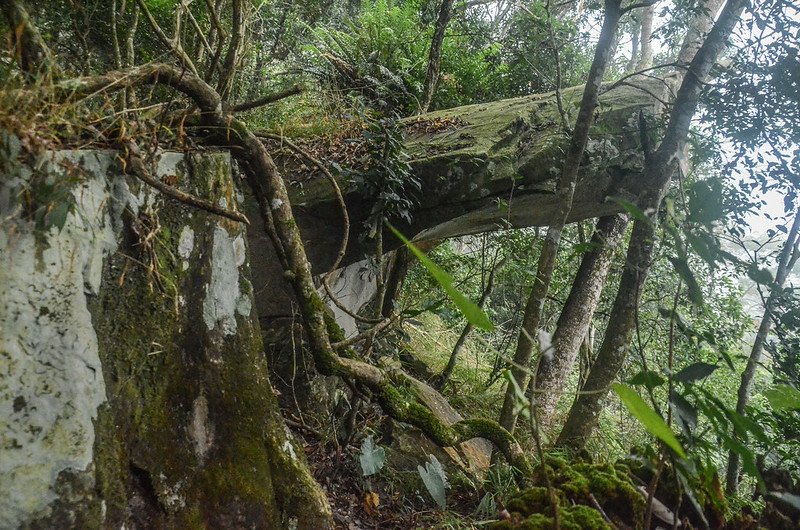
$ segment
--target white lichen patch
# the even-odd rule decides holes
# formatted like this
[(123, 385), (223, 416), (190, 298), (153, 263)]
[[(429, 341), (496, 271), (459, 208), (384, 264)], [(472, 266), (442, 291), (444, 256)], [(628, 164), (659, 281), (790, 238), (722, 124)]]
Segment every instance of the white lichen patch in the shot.
[(182, 481), (179, 481), (173, 486), (168, 485), (166, 476), (162, 473), (159, 476), (159, 483), (164, 484), (162, 487), (162, 493), (159, 498), (170, 512), (173, 512), (179, 509), (185, 508), (186, 504), (185, 498), (181, 494), (181, 490), (183, 485)]
[(289, 455), (292, 460), (297, 460), (297, 456), (295, 452), (294, 448), (291, 442), (288, 439), (284, 441), (282, 448), (282, 450), (288, 455)]
[(237, 267), (241, 267), (245, 263), (246, 257), (246, 247), (244, 239), (240, 233), (233, 241), (233, 248), (236, 265)]
[(620, 155), (620, 151), (612, 142), (607, 139), (597, 139), (589, 138), (586, 147), (586, 152), (593, 161), (598, 161), (614, 159)]
[(194, 248), (195, 240), (195, 235), (193, 230), (189, 226), (185, 226), (180, 233), (178, 245), (178, 254), (182, 259), (182, 268), (184, 271), (188, 269), (189, 265), (188, 260)]
[(194, 231), (186, 225), (182, 230), (179, 237), (178, 252), (180, 257), (187, 260), (190, 256), (194, 248)]
[[(81, 182), (73, 187), (74, 206), (60, 231), (55, 225), (37, 235), (35, 224), (19, 216), (13, 200), (0, 202), (0, 218), (6, 219), (0, 228), (0, 370), (3, 382), (0, 391), (0, 528), (22, 527), (35, 516), (46, 514), (48, 505), (57, 498), (53, 485), (63, 470), (83, 471), (90, 467), (95, 436), (94, 425), (98, 406), (105, 401), (105, 386), (96, 337), (87, 303), (87, 294), (96, 294), (100, 287), (104, 256), (117, 247), (108, 206), (110, 195), (105, 174), (111, 159), (104, 153), (66, 152), (41, 166), (63, 182), (65, 169), (55, 162), (63, 161), (72, 166), (72, 177), (80, 176)], [(31, 172), (13, 165), (0, 170), (17, 178), (4, 180), (2, 186), (14, 198)], [(82, 168), (76, 175), (74, 166)]]
[(200, 463), (203, 463), (207, 454), (212, 447), (214, 438), (213, 427), (209, 422), (208, 413), (208, 402), (204, 395), (200, 395), (194, 400), (192, 408), (192, 418), (190, 426), (189, 433), (196, 455)]
[(240, 280), (239, 267), (244, 264), (246, 257), (246, 249), (243, 237), (239, 235), (234, 238), (222, 227), (217, 226), (214, 233), (211, 262), (211, 280), (207, 287), (207, 292), (203, 304), (203, 318), (209, 330), (221, 329), (224, 335), (235, 335), (237, 328), (236, 313), (249, 316), (252, 303), (248, 294), (243, 294), (240, 288)]

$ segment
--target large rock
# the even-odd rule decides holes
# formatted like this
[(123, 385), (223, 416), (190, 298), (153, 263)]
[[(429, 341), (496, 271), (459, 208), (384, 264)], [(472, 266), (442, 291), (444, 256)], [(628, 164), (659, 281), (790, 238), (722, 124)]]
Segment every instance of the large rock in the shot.
[[(259, 324), (254, 311), (245, 226), (176, 203), (122, 175), (114, 152), (69, 151), (33, 156), (20, 150), (20, 141), (6, 136), (0, 143), (0, 470), (0, 528), (292, 527), (318, 528), (330, 525), (329, 505), (308, 472), (301, 450), (282, 423), (268, 378)], [(241, 197), (231, 177), (229, 155), (221, 153), (198, 156), (163, 153), (157, 173), (188, 192), (237, 208)]]
[[(416, 194), (411, 224), (396, 219), (395, 225), (409, 237), (429, 241), (511, 227), (548, 226), (559, 208), (553, 191), (561, 170), (567, 138), (563, 133), (554, 93), (547, 93), (438, 111), (407, 120), (405, 142), (415, 177), (421, 182), (422, 191)], [(635, 78), (601, 96), (579, 178), (569, 222), (620, 212), (623, 207), (611, 197), (635, 201), (643, 185), (640, 175), (643, 159), (640, 143), (639, 113), (657, 114), (671, 86), (669, 80)], [(315, 274), (323, 274), (334, 263), (342, 238), (342, 215), (329, 181), (304, 164), (302, 184), (289, 187), (293, 208)], [(251, 231), (256, 289), (271, 289), (277, 296), (258, 299), (260, 315), (265, 318), (284, 314), (289, 291), (261, 229)], [(371, 250), (362, 246), (357, 236), (373, 204), (357, 192), (346, 177), (337, 179), (344, 193), (352, 229), (343, 266), (363, 259)], [(563, 90), (564, 105), (574, 116), (582, 94), (582, 86)], [(386, 231), (383, 248), (388, 251), (399, 246), (396, 238)], [(354, 290), (341, 293), (346, 297), (363, 288), (355, 282), (350, 283)], [(257, 217), (253, 203), (250, 218)]]
[[(402, 454), (413, 463), (419, 463), (424, 462), (429, 454), (433, 454), (444, 464), (480, 476), (488, 469), (491, 463), (492, 446), (490, 442), (481, 438), (473, 438), (454, 447), (442, 448), (432, 442), (417, 428), (403, 424), (402, 428), (393, 430), (394, 449)], [(458, 413), (440, 393), (425, 383), (412, 378), (408, 378), (415, 388), (415, 392), (422, 402), (426, 404), (437, 418), (448, 426), (464, 419), (462, 415)]]

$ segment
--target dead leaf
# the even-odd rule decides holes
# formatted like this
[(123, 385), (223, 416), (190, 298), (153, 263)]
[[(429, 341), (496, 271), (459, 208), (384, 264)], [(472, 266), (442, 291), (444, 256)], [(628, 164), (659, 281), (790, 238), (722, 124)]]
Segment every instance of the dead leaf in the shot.
[(367, 514), (371, 516), (377, 513), (377, 509), (380, 503), (380, 499), (378, 494), (374, 492), (366, 492), (364, 499), (364, 507)]

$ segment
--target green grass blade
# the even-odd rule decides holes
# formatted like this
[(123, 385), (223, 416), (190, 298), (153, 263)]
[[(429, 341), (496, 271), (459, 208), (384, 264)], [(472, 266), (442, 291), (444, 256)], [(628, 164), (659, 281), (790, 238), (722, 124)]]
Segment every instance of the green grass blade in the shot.
[(492, 322), (483, 310), (474, 303), (468, 299), (454, 287), (452, 277), (446, 272), (439, 267), (389, 223), (387, 221), (387, 225), (397, 238), (405, 244), (434, 278), (453, 301), (456, 306), (471, 324), (480, 329), (491, 331), (494, 327)]
[(628, 386), (621, 384), (613, 384), (612, 388), (632, 415), (652, 434), (661, 440), (677, 454), (681, 457), (685, 459), (685, 453), (680, 443), (672, 431), (659, 414), (646, 404), (636, 392)]

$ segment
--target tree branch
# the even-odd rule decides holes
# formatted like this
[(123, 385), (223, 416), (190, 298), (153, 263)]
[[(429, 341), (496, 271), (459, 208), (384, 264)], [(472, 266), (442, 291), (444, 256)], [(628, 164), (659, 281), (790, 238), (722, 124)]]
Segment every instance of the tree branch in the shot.
[(111, 72), (101, 76), (78, 78), (57, 83), (48, 89), (51, 95), (61, 99), (84, 98), (101, 92), (145, 84), (159, 84), (169, 86), (191, 98), (199, 109), (203, 122), (209, 129), (224, 131), (220, 138), (236, 149), (231, 151), (247, 173), (247, 181), (259, 206), (260, 211), (284, 267), (284, 277), (290, 282), (298, 301), (315, 366), (321, 374), (350, 378), (371, 390), (385, 411), (394, 418), (418, 427), (432, 440), (441, 446), (451, 446), (477, 436), (483, 437), (493, 442), (519, 472), (517, 480), (523, 484), (532, 471), (532, 466), (517, 442), (509, 432), (490, 420), (482, 419), (465, 420), (449, 427), (423, 404), (410, 387), (413, 382), (401, 372), (389, 372), (365, 362), (338, 355), (332, 347), (330, 331), (341, 333), (341, 329), (326, 316), (326, 308), (316, 288), (297, 224), (294, 218), (286, 186), (275, 164), (260, 139), (230, 113), (223, 110), (221, 96), (199, 77), (167, 64), (150, 64), (127, 70)]
[(131, 138), (122, 138), (119, 142), (124, 151), (124, 157), (121, 157), (124, 162), (124, 171), (135, 176), (168, 197), (195, 208), (201, 209), (226, 218), (249, 225), (249, 221), (244, 214), (223, 208), (210, 201), (196, 197), (169, 185), (154, 177), (146, 167), (137, 144)]
[(241, 112), (264, 106), (301, 93), (306, 89), (300, 85), (295, 85), (287, 89), (267, 95), (257, 99), (235, 105), (230, 108), (230, 112)]

